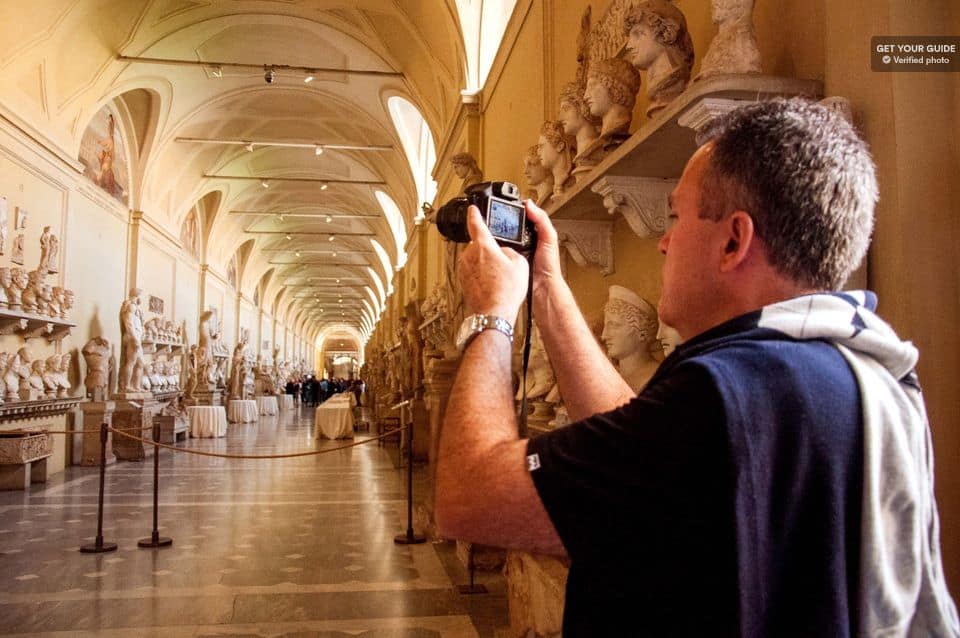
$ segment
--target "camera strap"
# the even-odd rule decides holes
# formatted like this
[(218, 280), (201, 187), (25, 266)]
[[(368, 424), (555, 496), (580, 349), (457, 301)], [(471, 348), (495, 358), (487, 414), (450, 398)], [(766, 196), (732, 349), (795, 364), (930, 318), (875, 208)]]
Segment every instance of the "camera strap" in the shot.
[(518, 421), (518, 431), (520, 439), (528, 436), (527, 421), (527, 396), (526, 381), (532, 335), (532, 292), (533, 264), (531, 259), (529, 270), (526, 300), (526, 325), (524, 343), (522, 358), (522, 371), (521, 386), (523, 390), (520, 408), (520, 413)]

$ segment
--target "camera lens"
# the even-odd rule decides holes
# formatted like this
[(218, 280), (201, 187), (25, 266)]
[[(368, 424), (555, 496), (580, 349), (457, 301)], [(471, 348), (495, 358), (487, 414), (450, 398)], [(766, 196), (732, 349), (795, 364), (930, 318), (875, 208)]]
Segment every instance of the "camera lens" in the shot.
[(468, 243), (470, 239), (467, 227), (467, 209), (469, 203), (467, 197), (458, 197), (450, 200), (439, 209), (436, 216), (436, 224), (439, 232), (446, 238), (452, 241), (462, 243)]

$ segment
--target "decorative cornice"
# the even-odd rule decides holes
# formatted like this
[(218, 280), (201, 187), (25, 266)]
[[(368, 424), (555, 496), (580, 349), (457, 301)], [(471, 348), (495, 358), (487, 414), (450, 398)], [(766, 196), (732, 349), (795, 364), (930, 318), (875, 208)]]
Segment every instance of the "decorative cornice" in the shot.
[(621, 214), (635, 234), (642, 238), (653, 238), (661, 236), (665, 231), (666, 217), (668, 210), (667, 199), (677, 180), (654, 178), (608, 175), (597, 181), (590, 189), (603, 198), (603, 204), (610, 215)]
[(559, 219), (554, 222), (560, 242), (560, 246), (566, 248), (575, 262), (582, 267), (591, 264), (597, 264), (604, 276), (614, 273), (613, 228), (613, 221), (599, 221)]

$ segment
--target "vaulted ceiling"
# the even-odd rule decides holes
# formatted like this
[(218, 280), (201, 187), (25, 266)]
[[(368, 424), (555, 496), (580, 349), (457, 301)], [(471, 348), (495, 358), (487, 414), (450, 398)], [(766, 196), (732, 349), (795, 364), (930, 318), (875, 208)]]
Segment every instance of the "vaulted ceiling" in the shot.
[[(0, 88), (4, 112), (42, 132), (45, 143), (76, 159), (86, 124), (108, 102), (117, 108), (130, 146), (130, 207), (143, 212), (175, 237), (187, 215), (196, 210), (201, 238), (201, 261), (224, 274), (231, 260), (238, 256), (240, 289), (250, 297), (257, 288), (265, 308), (281, 318), (307, 313), (324, 333), (363, 334), (377, 318), (395, 268), (403, 263), (397, 228), (412, 229), (421, 197), (387, 102), (397, 96), (415, 106), (435, 137), (447, 124), (470, 77), (476, 76), (465, 53), (460, 11), (473, 3), (463, 0), (218, 0), (35, 0), (29, 3), (0, 2), (0, 23), (7, 25), (7, 37), (0, 41)], [(384, 196), (399, 209), (402, 225), (384, 211)], [(273, 82), (265, 82), (265, 73), (273, 70)], [(513, 2), (498, 2), (508, 12)]]

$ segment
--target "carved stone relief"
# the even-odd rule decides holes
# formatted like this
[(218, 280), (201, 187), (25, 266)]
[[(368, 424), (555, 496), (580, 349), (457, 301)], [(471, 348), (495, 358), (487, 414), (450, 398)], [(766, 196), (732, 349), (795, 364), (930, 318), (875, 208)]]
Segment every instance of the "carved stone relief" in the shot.
[(668, 209), (667, 199), (676, 184), (676, 180), (654, 178), (607, 175), (596, 182), (590, 189), (603, 198), (603, 205), (611, 215), (619, 213), (624, 217), (633, 232), (642, 238), (660, 237), (665, 231), (666, 217)]
[(592, 263), (599, 266), (602, 274), (606, 276), (614, 273), (613, 230), (613, 222), (581, 220), (558, 219), (554, 223), (561, 246), (565, 248), (576, 263), (582, 267)]

